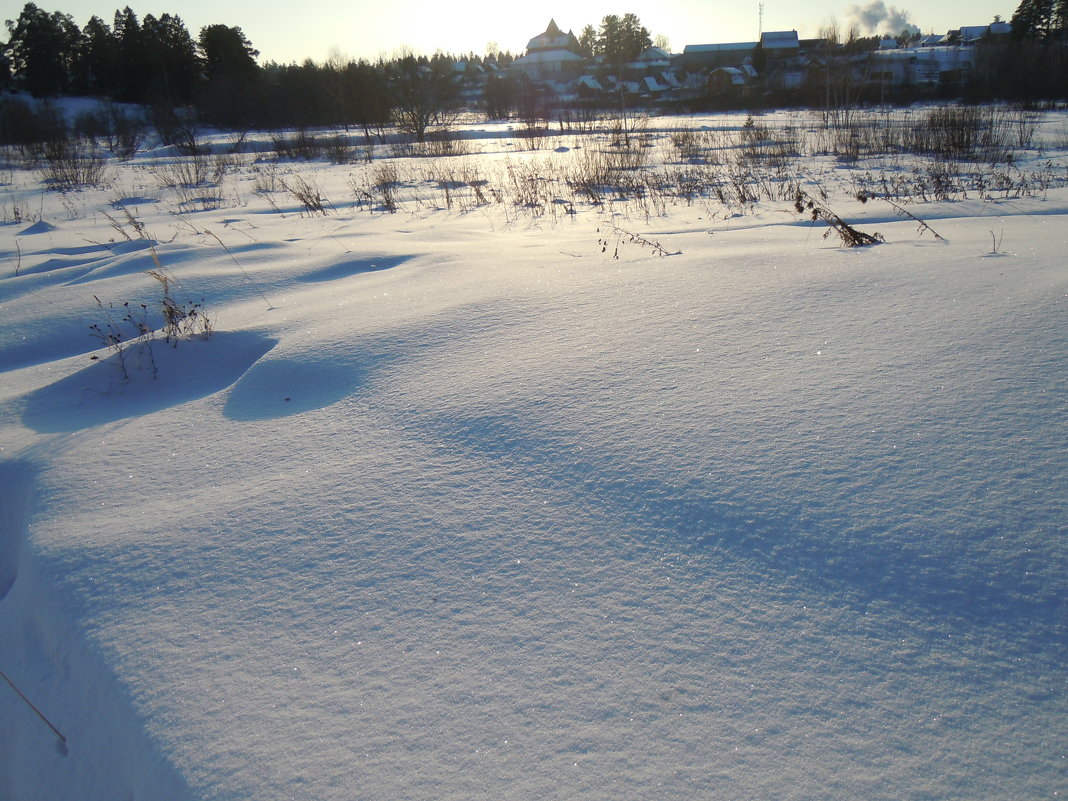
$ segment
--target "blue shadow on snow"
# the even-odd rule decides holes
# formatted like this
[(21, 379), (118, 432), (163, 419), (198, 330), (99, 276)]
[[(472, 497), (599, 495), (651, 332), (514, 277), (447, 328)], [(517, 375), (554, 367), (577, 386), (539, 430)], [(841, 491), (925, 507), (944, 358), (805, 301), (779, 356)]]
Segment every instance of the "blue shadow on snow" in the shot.
[(413, 258), (412, 256), (405, 255), (401, 256), (388, 256), (373, 258), (346, 260), (334, 265), (321, 269), (300, 277), (298, 280), (305, 282), (323, 282), (341, 279), (364, 273), (382, 271), (396, 267)]
[[(25, 425), (40, 433), (72, 432), (129, 418), (147, 415), (213, 394), (232, 384), (275, 345), (276, 341), (256, 332), (218, 332), (209, 339), (183, 341), (174, 347), (161, 340), (153, 341), (150, 352), (134, 345), (126, 350), (127, 378), (123, 378), (115, 356), (91, 364), (81, 371), (39, 389), (26, 396), (22, 419)], [(150, 358), (155, 361), (156, 377), (152, 375)]]
[(327, 407), (353, 393), (363, 382), (366, 370), (359, 365), (325, 356), (317, 358), (304, 353), (301, 358), (274, 358), (261, 361), (245, 374), (232, 389), (224, 407), (224, 415), (231, 420), (244, 422), (275, 419)]

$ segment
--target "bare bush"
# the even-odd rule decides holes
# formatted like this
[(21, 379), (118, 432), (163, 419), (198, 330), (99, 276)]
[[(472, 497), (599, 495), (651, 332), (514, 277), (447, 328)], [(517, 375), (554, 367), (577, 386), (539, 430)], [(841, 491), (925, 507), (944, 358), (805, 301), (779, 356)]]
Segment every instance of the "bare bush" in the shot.
[(348, 136), (340, 133), (338, 133), (329, 139), (325, 146), (325, 150), (331, 163), (340, 165), (350, 163), (354, 157), (354, 150)]
[(177, 282), (160, 267), (158, 258), (155, 258), (158, 267), (145, 272), (156, 281), (160, 289), (160, 297), (158, 303), (159, 310), (163, 318), (162, 332), (166, 343), (176, 346), (180, 339), (196, 336), (207, 339), (214, 331), (214, 322), (203, 312), (203, 303), (193, 302), (179, 303), (172, 294)]
[(222, 180), (229, 162), (226, 157), (213, 157), (202, 154), (196, 154), (185, 158), (177, 159), (166, 165), (149, 170), (161, 188), (193, 188), (217, 184)]
[(314, 181), (310, 181), (298, 175), (291, 179), (282, 181), (282, 188), (302, 204), (306, 212), (313, 214), (327, 214), (326, 206), (327, 202), (318, 186)]
[(126, 111), (116, 103), (108, 103), (84, 112), (75, 117), (74, 130), (76, 134), (95, 143), (102, 143), (111, 153), (123, 160), (131, 158), (142, 145), (144, 138), (145, 124), (142, 118)]
[[(178, 283), (163, 269), (154, 248), (151, 253), (156, 267), (145, 272), (156, 281), (160, 294), (155, 304), (143, 302), (104, 303), (98, 296), (92, 296), (104, 319), (89, 326), (91, 336), (112, 354), (123, 378), (128, 380), (131, 368), (148, 370), (154, 379), (158, 372), (153, 346), (157, 333), (162, 333), (164, 341), (174, 347), (183, 339), (198, 337), (206, 339), (214, 333), (214, 321), (204, 313), (203, 302), (180, 302), (173, 296)], [(152, 321), (155, 316), (160, 322), (159, 329), (154, 328)], [(93, 353), (89, 359), (97, 361), (101, 358)]]
[(311, 161), (322, 157), (324, 150), (324, 145), (316, 136), (304, 128), (298, 128), (292, 135), (286, 136), (279, 134), (272, 136), (272, 141), (277, 159), (290, 160)]
[(48, 143), (45, 148), (42, 175), (43, 180), (53, 188), (63, 191), (85, 187), (95, 187), (105, 182), (107, 164), (106, 159), (96, 146), (77, 140), (63, 138)]

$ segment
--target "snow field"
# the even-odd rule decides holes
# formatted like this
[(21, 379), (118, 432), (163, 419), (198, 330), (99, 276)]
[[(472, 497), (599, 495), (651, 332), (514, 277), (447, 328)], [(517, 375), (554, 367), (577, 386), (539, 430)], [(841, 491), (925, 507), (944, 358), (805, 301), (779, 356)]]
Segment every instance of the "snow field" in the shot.
[[(53, 193), (42, 194), (48, 230), (5, 224), (3, 252), (18, 237), (23, 269), (1, 279), (0, 665), (66, 736), (66, 756), (31, 712), (0, 686), (0, 796), (26, 799), (277, 799), (664, 798), (899, 799), (1050, 798), (1065, 791), (1066, 356), (1065, 191), (1059, 187), (1038, 198), (910, 205), (945, 238), (940, 242), (879, 204), (831, 197), (836, 212), (888, 243), (846, 250), (781, 204), (763, 202), (741, 217), (683, 205), (651, 219), (588, 210), (539, 219), (416, 208), (390, 215), (345, 208), (314, 217), (248, 196), (248, 204), (175, 216), (162, 195), (136, 207), (155, 243), (119, 241), (90, 191), (69, 200), (85, 210), (72, 217)], [(112, 364), (88, 360), (96, 303), (151, 298), (154, 256), (218, 322), (212, 339), (152, 346), (160, 374), (120, 380)], [(682, 253), (664, 258), (628, 242), (615, 260), (597, 245), (609, 221)], [(343, 196), (344, 167), (308, 166), (328, 197)], [(118, 168), (126, 196), (145, 196), (136, 164)], [(991, 254), (991, 230), (1003, 233), (1001, 253)]]

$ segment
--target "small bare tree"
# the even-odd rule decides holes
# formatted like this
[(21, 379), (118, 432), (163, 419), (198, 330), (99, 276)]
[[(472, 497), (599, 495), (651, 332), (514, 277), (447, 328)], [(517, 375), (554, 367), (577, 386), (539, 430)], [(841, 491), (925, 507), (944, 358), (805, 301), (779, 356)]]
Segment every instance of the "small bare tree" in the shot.
[(412, 136), (419, 142), (425, 142), (429, 134), (446, 129), (455, 119), (459, 105), (459, 89), (451, 60), (439, 55), (430, 60), (409, 54), (405, 54), (391, 62), (388, 69), (390, 94), (394, 120), (400, 130)]

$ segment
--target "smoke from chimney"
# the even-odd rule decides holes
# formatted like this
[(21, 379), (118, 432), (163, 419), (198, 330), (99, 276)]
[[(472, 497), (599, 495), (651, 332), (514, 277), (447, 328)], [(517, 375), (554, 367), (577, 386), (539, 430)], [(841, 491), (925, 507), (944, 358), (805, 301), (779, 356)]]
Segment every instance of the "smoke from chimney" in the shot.
[(892, 6), (888, 7), (883, 0), (872, 0), (864, 6), (854, 4), (849, 7), (848, 12), (851, 21), (857, 24), (861, 31), (867, 35), (884, 34), (896, 35), (904, 31), (911, 33), (919, 32), (919, 27), (910, 22), (910, 13)]

